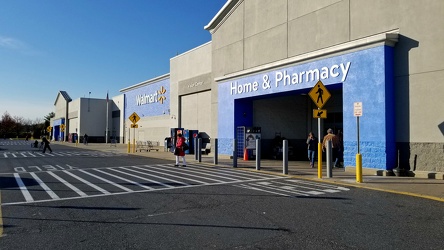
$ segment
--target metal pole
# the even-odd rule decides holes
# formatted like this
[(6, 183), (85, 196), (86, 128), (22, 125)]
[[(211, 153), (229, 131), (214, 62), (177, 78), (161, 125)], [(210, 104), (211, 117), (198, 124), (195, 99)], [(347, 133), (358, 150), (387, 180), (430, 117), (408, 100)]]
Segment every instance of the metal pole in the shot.
[(260, 170), (261, 152), (261, 143), (260, 139), (256, 139), (256, 170)]
[(332, 176), (332, 145), (332, 141), (330, 140), (328, 141), (327, 142), (326, 159), (326, 166), (327, 174), (327, 178), (331, 178)]
[(108, 144), (108, 140), (109, 134), (108, 135), (109, 127), (109, 108), (108, 93), (107, 94), (107, 99), (106, 114), (106, 130), (105, 137), (106, 135), (105, 142), (107, 144)]
[(194, 156), (195, 160), (198, 160), (198, 151), (199, 153), (198, 148), (198, 139), (196, 136), (194, 139)]
[(360, 133), (359, 120), (359, 116), (357, 116), (357, 153), (360, 154)]
[(202, 149), (201, 151), (202, 147), (202, 138), (198, 138), (198, 162), (202, 162), (202, 157), (201, 153), (202, 155)]
[(216, 137), (214, 140), (213, 152), (214, 150), (214, 158), (213, 156), (214, 165), (217, 165), (218, 163), (218, 140)]
[(131, 144), (130, 137), (130, 128), (128, 128), (128, 136), (127, 149), (127, 153), (130, 153)]
[[(322, 179), (322, 151), (321, 134), (321, 120), (322, 119), (318, 118), (318, 178), (321, 179)], [(317, 109), (320, 110), (320, 108)]]
[(233, 142), (233, 167), (236, 168), (237, 166), (237, 141), (238, 140), (234, 139)]
[(362, 177), (362, 156), (360, 153), (360, 140), (359, 121), (359, 116), (357, 116), (357, 149), (358, 153), (356, 155), (356, 181), (357, 183), (361, 183), (363, 182)]
[(283, 155), (283, 174), (287, 175), (288, 173), (288, 140), (283, 140), (283, 153), (282, 151)]

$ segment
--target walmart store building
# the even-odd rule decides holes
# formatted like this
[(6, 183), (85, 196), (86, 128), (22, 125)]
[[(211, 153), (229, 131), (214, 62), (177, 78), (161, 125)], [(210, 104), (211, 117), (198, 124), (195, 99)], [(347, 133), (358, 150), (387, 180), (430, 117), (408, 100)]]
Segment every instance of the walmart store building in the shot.
[(309, 131), (318, 134), (318, 120), (313, 118), (313, 109), (318, 108), (308, 94), (318, 81), (322, 82), (331, 95), (324, 107), (328, 117), (321, 121), (321, 135), (324, 136), (328, 128), (343, 132), (345, 166), (354, 166), (357, 149), (357, 125), (353, 107), (355, 102), (362, 102), (362, 115), (360, 119), (360, 152), (363, 157), (363, 168), (390, 170), (399, 166), (413, 170), (444, 171), (444, 112), (439, 111), (444, 104), (444, 62), (440, 55), (444, 54), (444, 33), (441, 26), (444, 21), (444, 2), (439, 0), (418, 1), (408, 0), (402, 2), (351, 0), (311, 1), (293, 0), (229, 0), (205, 27), (212, 35), (212, 41), (170, 59), (170, 70), (168, 74), (121, 90), (126, 103), (121, 111), (122, 119), (120, 136), (124, 139), (128, 135), (129, 117), (134, 112), (141, 115), (138, 137), (162, 142), (174, 127), (199, 130), (210, 140), (218, 138), (220, 154), (231, 155), (233, 150), (233, 139), (242, 139), (238, 128), (260, 127), (263, 158), (272, 158), (276, 136), (288, 139), (295, 160), (306, 160), (306, 138)]

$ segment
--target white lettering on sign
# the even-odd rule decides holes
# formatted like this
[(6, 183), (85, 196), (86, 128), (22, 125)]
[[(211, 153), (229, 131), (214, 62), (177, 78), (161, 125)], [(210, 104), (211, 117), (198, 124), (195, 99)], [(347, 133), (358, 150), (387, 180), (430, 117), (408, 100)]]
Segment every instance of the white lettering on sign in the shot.
[(136, 103), (138, 106), (147, 104), (154, 103), (158, 101), (158, 93), (156, 90), (156, 92), (152, 94), (148, 94), (138, 95), (136, 97)]
[(187, 85), (188, 88), (192, 88), (197, 87), (205, 84), (203, 83), (205, 82), (199, 81), (201, 82), (190, 83), (192, 84)]
[[(304, 71), (294, 73), (290, 74), (286, 70), (280, 71), (275, 71), (274, 86), (275, 88), (279, 88), (281, 86), (289, 86), (299, 84), (306, 82), (310, 82), (340, 77), (342, 82), (346, 79), (350, 68), (351, 62), (342, 63), (333, 65), (329, 67), (322, 67), (319, 69), (312, 69)], [(232, 96), (233, 95), (252, 92), (258, 91), (260, 85), (263, 89), (268, 89), (272, 86), (268, 76), (269, 75), (265, 74), (262, 76), (263, 80), (263, 84), (259, 85), (258, 81), (245, 83), (231, 82), (230, 92)]]
[(258, 89), (258, 82), (248, 83), (243, 84), (239, 84), (236, 82), (231, 82), (231, 95), (243, 93), (247, 93), (257, 91)]

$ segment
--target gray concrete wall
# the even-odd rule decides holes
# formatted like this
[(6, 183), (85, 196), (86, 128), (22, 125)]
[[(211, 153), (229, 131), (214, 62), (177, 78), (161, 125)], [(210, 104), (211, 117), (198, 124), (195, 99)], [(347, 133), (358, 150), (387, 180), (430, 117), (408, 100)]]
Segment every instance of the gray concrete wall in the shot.
[(190, 95), (183, 96), (181, 97), (182, 113), (184, 114), (182, 117), (182, 128), (189, 129), (198, 130), (207, 134), (211, 137), (212, 122), (208, 115), (211, 113), (211, 107), (209, 104), (211, 101), (211, 91), (206, 91)]
[[(124, 137), (125, 139), (124, 130), (125, 132), (124, 125), (125, 125), (124, 120), (124, 96), (125, 95), (121, 94), (120, 95), (112, 97), (112, 101), (110, 101), (110, 113), (109, 117), (110, 121), (109, 126), (110, 132), (110, 136), (113, 136), (113, 132), (115, 135), (120, 143), (124, 143)], [(120, 113), (120, 117), (113, 117), (112, 113), (116, 111)]]
[(209, 42), (175, 57), (170, 60), (170, 67), (171, 95), (174, 99), (171, 100), (171, 108), (176, 116), (176, 127), (182, 127), (188, 129), (195, 129), (206, 132), (212, 138), (212, 119), (210, 118), (211, 110), (211, 104), (212, 96), (211, 92), (213, 80), (212, 65), (212, 43)]
[[(83, 136), (86, 133), (90, 137), (101, 137), (105, 143), (104, 136), (105, 138), (106, 122), (106, 100), (102, 99), (86, 98), (80, 98), (80, 106), (79, 129), (79, 136)], [(88, 100), (89, 102), (89, 109), (88, 106)]]

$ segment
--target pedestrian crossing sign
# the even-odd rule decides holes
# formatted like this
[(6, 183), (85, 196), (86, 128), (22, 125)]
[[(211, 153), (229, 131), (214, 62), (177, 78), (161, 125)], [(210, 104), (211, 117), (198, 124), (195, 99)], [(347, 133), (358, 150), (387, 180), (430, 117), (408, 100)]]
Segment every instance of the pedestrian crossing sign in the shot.
[(310, 90), (309, 95), (318, 108), (322, 108), (329, 99), (331, 96), (331, 95), (327, 89), (320, 80), (319, 80), (314, 87)]
[(134, 124), (136, 124), (140, 119), (140, 118), (136, 112), (134, 112), (130, 115), (129, 120)]

